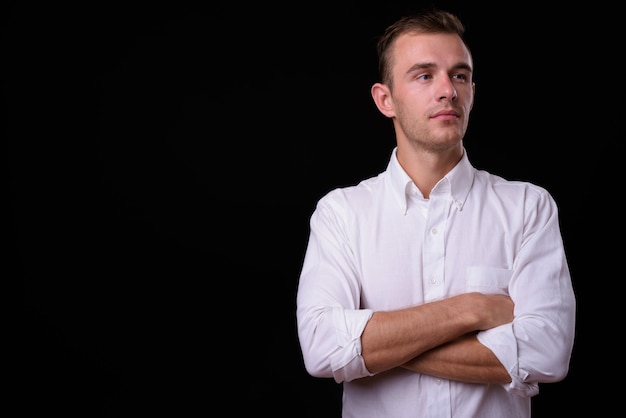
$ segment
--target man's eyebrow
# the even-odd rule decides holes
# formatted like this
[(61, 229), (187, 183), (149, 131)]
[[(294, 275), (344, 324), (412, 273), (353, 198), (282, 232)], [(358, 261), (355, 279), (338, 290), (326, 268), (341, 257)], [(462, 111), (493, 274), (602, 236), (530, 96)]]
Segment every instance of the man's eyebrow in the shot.
[(466, 62), (461, 62), (452, 67), (455, 69), (463, 69), (469, 71), (467, 72), (472, 72), (473, 70), (471, 66)]
[(406, 72), (413, 72), (417, 70), (419, 70), (433, 68), (437, 67), (438, 66), (434, 63), (430, 62), (425, 62), (421, 63), (416, 63), (410, 67), (408, 71)]
[[(437, 67), (437, 64), (433, 62), (424, 62), (420, 63), (416, 63), (410, 67), (407, 73), (413, 72), (419, 70), (435, 68)], [(472, 67), (466, 62), (460, 62), (451, 67), (455, 70), (465, 70), (471, 72), (473, 71)]]

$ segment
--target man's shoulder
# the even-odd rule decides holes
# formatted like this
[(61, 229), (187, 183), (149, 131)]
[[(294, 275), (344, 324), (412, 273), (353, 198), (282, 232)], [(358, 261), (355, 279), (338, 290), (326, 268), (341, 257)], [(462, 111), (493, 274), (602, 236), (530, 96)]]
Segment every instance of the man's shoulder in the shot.
[(343, 199), (354, 200), (374, 198), (384, 191), (385, 185), (385, 171), (375, 176), (364, 179), (355, 184), (340, 186), (329, 191), (322, 199)]
[(484, 170), (476, 170), (474, 182), (474, 187), (478, 187), (483, 188), (486, 193), (492, 192), (501, 195), (507, 195), (527, 198), (542, 199), (547, 198), (552, 199), (551, 195), (545, 187), (527, 180), (506, 178), (500, 175)]
[(325, 208), (335, 212), (348, 213), (355, 215), (364, 211), (368, 212), (389, 198), (388, 194), (390, 190), (388, 184), (385, 180), (385, 173), (383, 172), (375, 176), (362, 180), (356, 184), (348, 185), (337, 187), (329, 191), (318, 201), (317, 205), (318, 209)]

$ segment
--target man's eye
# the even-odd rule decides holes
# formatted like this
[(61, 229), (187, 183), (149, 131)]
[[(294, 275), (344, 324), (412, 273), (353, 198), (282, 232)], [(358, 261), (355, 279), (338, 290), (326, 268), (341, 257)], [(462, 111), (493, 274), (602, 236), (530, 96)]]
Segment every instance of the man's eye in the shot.
[(457, 74), (453, 76), (456, 79), (458, 79), (462, 81), (466, 81), (468, 78), (468, 76), (464, 74)]

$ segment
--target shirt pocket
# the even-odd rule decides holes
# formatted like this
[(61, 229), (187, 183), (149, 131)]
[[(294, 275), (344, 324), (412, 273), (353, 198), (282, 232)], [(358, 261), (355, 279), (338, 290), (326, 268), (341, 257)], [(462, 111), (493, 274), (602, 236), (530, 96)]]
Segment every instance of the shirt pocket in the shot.
[(509, 269), (492, 267), (476, 266), (467, 267), (467, 279), (466, 283), (468, 292), (474, 291), (486, 294), (497, 294), (508, 295), (509, 284), (513, 271)]

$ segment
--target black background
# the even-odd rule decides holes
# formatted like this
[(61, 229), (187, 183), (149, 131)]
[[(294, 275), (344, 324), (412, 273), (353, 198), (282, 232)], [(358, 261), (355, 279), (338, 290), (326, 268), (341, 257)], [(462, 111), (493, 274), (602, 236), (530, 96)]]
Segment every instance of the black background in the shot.
[[(384, 170), (395, 142), (391, 125), (375, 108), (368, 90), (377, 77), (374, 38), (395, 18), (424, 2), (400, 2), (373, 4), (326, 2), (285, 4), (210, 2), (36, 2), (21, 1), (4, 5), (2, 43), (6, 150), (11, 208), (8, 276), (24, 285), (24, 325), (19, 344), (24, 417), (55, 413), (67, 417), (195, 416), (275, 413), (298, 417), (339, 417), (339, 388), (333, 381), (313, 378), (304, 372), (295, 331), (295, 292), (308, 232), (308, 219), (317, 199), (333, 187), (351, 184)], [(613, 409), (605, 391), (610, 373), (621, 374), (612, 363), (618, 348), (612, 328), (619, 319), (615, 268), (622, 228), (619, 177), (624, 146), (622, 133), (624, 82), (618, 58), (622, 52), (615, 11), (599, 4), (548, 10), (543, 2), (508, 3), (490, 8), (469, 2), (438, 1), (465, 21), (475, 61), (476, 101), (465, 142), (472, 164), (509, 178), (529, 180), (548, 188), (559, 204), (563, 234), (578, 300), (577, 338), (569, 376), (562, 382), (544, 386), (533, 400), (534, 417), (549, 417), (591, 404), (598, 414)]]

